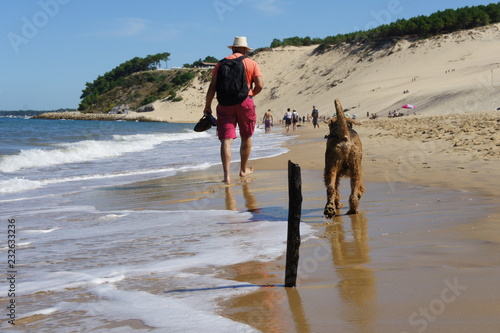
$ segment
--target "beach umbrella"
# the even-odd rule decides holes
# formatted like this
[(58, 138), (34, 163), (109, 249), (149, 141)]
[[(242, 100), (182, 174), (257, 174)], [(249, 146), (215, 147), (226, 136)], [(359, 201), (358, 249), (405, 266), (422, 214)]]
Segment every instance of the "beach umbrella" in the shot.
[(402, 106), (402, 108), (409, 109), (415, 109), (416, 107), (414, 105), (410, 104), (406, 104)]

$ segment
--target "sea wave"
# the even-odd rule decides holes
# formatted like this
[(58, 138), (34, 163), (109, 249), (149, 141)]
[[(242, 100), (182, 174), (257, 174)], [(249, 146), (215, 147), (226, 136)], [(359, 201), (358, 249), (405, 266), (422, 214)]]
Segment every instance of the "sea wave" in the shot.
[(160, 174), (164, 175), (170, 173), (174, 173), (180, 171), (209, 168), (210, 164), (208, 163), (201, 163), (196, 165), (185, 166), (174, 168), (172, 167), (130, 171), (102, 174), (84, 175), (80, 176), (56, 178), (37, 180), (31, 180), (17, 177), (10, 179), (0, 181), (0, 194), (17, 193), (38, 189), (50, 185), (72, 182), (107, 179), (122, 177), (129, 177), (152, 174)]
[(101, 159), (117, 157), (129, 153), (139, 152), (152, 149), (156, 146), (165, 142), (176, 141), (183, 141), (204, 138), (209, 135), (205, 132), (202, 133), (190, 132), (184, 133), (145, 134), (125, 135), (113, 135), (111, 140), (87, 140), (71, 143), (63, 143), (59, 144), (53, 149), (35, 149), (23, 150), (17, 155), (5, 156), (0, 162), (0, 172), (11, 173), (24, 169), (41, 168), (64, 164), (89, 162)]

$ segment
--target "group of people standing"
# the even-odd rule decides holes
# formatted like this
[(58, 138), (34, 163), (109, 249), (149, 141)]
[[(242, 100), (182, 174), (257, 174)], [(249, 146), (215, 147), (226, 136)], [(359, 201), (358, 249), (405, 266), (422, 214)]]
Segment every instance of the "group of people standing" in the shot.
[(300, 120), (298, 112), (295, 110), (291, 111), (291, 110), (292, 109), (288, 108), (284, 115), (283, 120), (285, 124), (285, 128), (287, 133), (288, 133), (290, 129), (290, 125), (293, 125), (293, 131), (295, 131), (297, 127), (297, 125)]
[[(319, 112), (314, 105), (313, 109), (310, 115), (300, 117), (298, 113), (295, 109), (287, 108), (287, 109), (283, 117), (279, 122), (285, 125), (286, 134), (288, 133), (291, 125), (294, 132), (297, 128), (298, 123), (308, 121), (312, 120), (314, 128), (319, 127), (318, 121), (319, 117)], [(272, 112), (269, 108), (264, 115), (262, 121), (265, 126), (265, 132), (270, 134), (271, 129), (274, 124), (274, 120)]]

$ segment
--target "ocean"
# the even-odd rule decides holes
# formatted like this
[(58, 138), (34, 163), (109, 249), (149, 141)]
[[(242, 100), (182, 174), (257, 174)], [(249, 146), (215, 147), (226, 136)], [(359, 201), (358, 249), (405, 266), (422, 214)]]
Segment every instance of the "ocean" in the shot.
[[(249, 211), (211, 209), (209, 203), (195, 200), (179, 206), (157, 204), (169, 200), (163, 196), (156, 204), (137, 206), (137, 202), (146, 202), (158, 184), (167, 189), (174, 177), (194, 171), (203, 172), (220, 163), (219, 146), (215, 129), (200, 133), (193, 132), (193, 124), (151, 123), (115, 121), (82, 121), (0, 118), (0, 201), (2, 226), (0, 246), (5, 258), (4, 270), (11, 281), (3, 279), (0, 297), (2, 304), (11, 304), (2, 321), (2, 330), (9, 331), (23, 324), (38, 332), (191, 332), (213, 327), (212, 332), (253, 332), (254, 328), (220, 316), (216, 301), (253, 291), (260, 287), (220, 278), (217, 267), (252, 261), (272, 261), (285, 252), (286, 221), (262, 218)], [(259, 127), (253, 139), (252, 159), (274, 156), (287, 151), (283, 144), (292, 137), (279, 134), (266, 134)], [(121, 202), (113, 202), (109, 194), (133, 186), (138, 187), (132, 196)], [(239, 139), (233, 143), (233, 161), (238, 162)], [(222, 179), (222, 170), (212, 177), (215, 185)], [(313, 231), (305, 225), (301, 230), (305, 235)], [(202, 293), (181, 292), (201, 289), (207, 290)], [(13, 319), (17, 325), (7, 322)]]

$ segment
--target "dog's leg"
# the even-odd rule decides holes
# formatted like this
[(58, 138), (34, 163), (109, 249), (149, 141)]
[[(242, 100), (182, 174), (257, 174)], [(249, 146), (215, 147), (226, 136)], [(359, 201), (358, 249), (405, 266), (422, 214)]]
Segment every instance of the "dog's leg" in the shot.
[(341, 202), (340, 189), (340, 180), (341, 178), (340, 173), (338, 173), (336, 174), (335, 185), (335, 201), (334, 199), (335, 204), (335, 208), (338, 209), (342, 208), (343, 206)]
[(359, 201), (361, 197), (364, 192), (364, 187), (362, 179), (361, 169), (361, 165), (354, 165), (351, 174), (351, 193), (349, 199), (349, 210), (346, 214), (358, 214), (358, 209)]
[(324, 213), (325, 218), (332, 218), (336, 215), (335, 204), (336, 188), (335, 183), (337, 178), (337, 174), (334, 170), (334, 168), (329, 169), (325, 168), (324, 179), (325, 185), (327, 189), (326, 191), (327, 197), (327, 202), (325, 206)]

